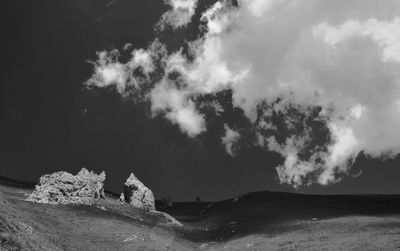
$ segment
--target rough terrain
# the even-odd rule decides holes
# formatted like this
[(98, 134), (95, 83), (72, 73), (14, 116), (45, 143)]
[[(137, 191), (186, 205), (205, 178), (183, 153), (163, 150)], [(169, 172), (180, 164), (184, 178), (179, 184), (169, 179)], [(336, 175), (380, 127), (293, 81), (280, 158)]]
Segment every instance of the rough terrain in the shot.
[(120, 202), (126, 202), (136, 207), (141, 208), (147, 210), (155, 210), (155, 201), (154, 196), (151, 190), (144, 185), (139, 179), (138, 180), (132, 172), (124, 184), (124, 190), (120, 197)]
[(214, 203), (203, 202), (199, 203), (176, 203), (164, 210), (184, 225), (180, 226), (166, 215), (133, 207), (126, 203), (118, 202), (118, 196), (108, 193), (105, 200), (99, 200), (93, 205), (56, 205), (35, 203), (24, 201), (33, 189), (32, 184), (26, 184), (0, 178), (0, 250), (400, 250), (400, 195), (378, 195), (324, 196), (266, 192), (252, 193), (237, 198)]
[(39, 184), (35, 186), (34, 191), (28, 197), (26, 201), (49, 204), (73, 204), (90, 205), (94, 204), (96, 200), (103, 199), (105, 198), (103, 184), (105, 180), (105, 174), (103, 171), (99, 176), (93, 172), (89, 172), (87, 169), (83, 168), (76, 176), (64, 171), (43, 175), (40, 179)]

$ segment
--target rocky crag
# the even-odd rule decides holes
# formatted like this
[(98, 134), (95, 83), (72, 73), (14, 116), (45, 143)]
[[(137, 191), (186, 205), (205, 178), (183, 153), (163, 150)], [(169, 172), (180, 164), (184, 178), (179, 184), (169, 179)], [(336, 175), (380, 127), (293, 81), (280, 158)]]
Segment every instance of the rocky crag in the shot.
[(154, 196), (151, 190), (144, 185), (139, 179), (138, 180), (132, 172), (129, 177), (126, 181), (124, 185), (124, 190), (120, 197), (120, 201), (128, 203), (136, 207), (141, 208), (145, 210), (155, 210), (155, 201)]
[(57, 173), (43, 175), (40, 179), (40, 183), (36, 186), (34, 192), (25, 200), (33, 202), (52, 204), (75, 204), (90, 205), (94, 204), (97, 200), (106, 198), (105, 197), (103, 185), (106, 177), (104, 171), (98, 175), (93, 172), (89, 172), (87, 169), (83, 168), (77, 175), (73, 175), (67, 172), (55, 172)]

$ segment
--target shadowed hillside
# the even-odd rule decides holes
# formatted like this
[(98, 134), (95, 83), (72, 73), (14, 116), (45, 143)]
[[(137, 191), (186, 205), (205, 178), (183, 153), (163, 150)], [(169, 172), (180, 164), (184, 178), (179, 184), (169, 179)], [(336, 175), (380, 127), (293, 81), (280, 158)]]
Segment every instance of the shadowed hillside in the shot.
[(261, 232), (268, 234), (281, 231), (290, 230), (290, 227), (285, 227), (285, 223), (297, 221), (309, 221), (313, 222), (341, 217), (362, 216), (400, 215), (400, 195), (309, 195), (273, 192), (255, 192), (237, 198), (214, 203), (210, 202), (204, 202), (199, 204), (193, 203), (175, 203), (173, 207), (166, 211), (182, 222), (194, 227), (207, 226), (202, 235), (193, 235), (188, 237), (195, 240), (204, 239), (210, 241), (220, 241)]

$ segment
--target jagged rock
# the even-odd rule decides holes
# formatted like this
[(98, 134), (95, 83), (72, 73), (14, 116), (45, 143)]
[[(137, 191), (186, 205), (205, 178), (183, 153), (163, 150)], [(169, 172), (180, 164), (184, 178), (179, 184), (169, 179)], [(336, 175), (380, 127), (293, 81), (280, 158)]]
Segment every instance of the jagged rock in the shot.
[(56, 204), (75, 204), (92, 205), (96, 200), (105, 198), (103, 183), (106, 179), (104, 170), (99, 176), (93, 172), (89, 172), (86, 168), (82, 168), (82, 170), (75, 176), (67, 172), (55, 172), (57, 173), (43, 175), (40, 179), (40, 183), (36, 186), (34, 192), (25, 200), (39, 203)]
[(121, 202), (125, 202), (125, 198), (124, 193), (121, 193), (119, 200)]
[(154, 196), (151, 190), (144, 185), (141, 181), (137, 179), (133, 173), (131, 173), (130, 177), (127, 179), (124, 185), (124, 192), (120, 195), (120, 200), (128, 203), (136, 207), (141, 208), (147, 210), (155, 210), (155, 203)]

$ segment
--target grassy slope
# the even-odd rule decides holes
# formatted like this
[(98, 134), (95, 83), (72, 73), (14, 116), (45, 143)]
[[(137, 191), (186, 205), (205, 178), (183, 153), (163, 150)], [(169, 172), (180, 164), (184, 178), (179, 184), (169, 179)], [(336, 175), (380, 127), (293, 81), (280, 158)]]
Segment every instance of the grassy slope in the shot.
[[(15, 246), (15, 250), (23, 249), (28, 250), (155, 250), (168, 250), (172, 249), (187, 250), (193, 249), (193, 244), (186, 240), (176, 239), (174, 227), (170, 226), (167, 220), (159, 215), (145, 212), (117, 202), (116, 198), (109, 198), (101, 204), (94, 206), (59, 206), (33, 203), (22, 201), (31, 190), (19, 188), (0, 186), (0, 210), (1, 214), (0, 221), (0, 227), (1, 239), (0, 246), (8, 250)], [(27, 226), (24, 230), (22, 226)]]
[(317, 196), (262, 192), (249, 194), (236, 200), (228, 200), (216, 203), (178, 203), (166, 211), (183, 223), (184, 227), (175, 227), (161, 215), (149, 213), (119, 203), (110, 194), (108, 199), (95, 206), (56, 206), (31, 203), (22, 201), (31, 190), (26, 187), (13, 185), (9, 181), (8, 185), (0, 185), (0, 249), (53, 250), (61, 249), (70, 250), (184, 250), (202, 249), (207, 250), (336, 250), (341, 248), (345, 250), (393, 250), (400, 249), (400, 196)]
[(28, 217), (22, 212), (16, 209), (14, 204), (9, 201), (1, 192), (0, 194), (0, 248), (3, 248), (5, 250), (21, 250), (26, 249), (41, 250), (58, 250), (58, 248), (50, 243), (48, 241), (42, 234), (34, 230), (34, 228), (38, 227), (37, 223)]

